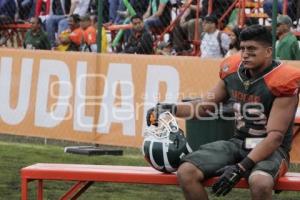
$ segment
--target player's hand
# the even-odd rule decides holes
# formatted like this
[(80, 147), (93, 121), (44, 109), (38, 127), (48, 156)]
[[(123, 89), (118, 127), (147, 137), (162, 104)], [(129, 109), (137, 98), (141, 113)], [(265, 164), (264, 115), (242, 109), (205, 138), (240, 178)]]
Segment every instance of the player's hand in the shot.
[(175, 104), (165, 103), (157, 103), (157, 105), (155, 107), (151, 108), (147, 111), (146, 120), (148, 126), (153, 125), (157, 126), (158, 119), (160, 114), (161, 114), (168, 111), (169, 112), (174, 115), (176, 114), (176, 112), (177, 108)]
[(244, 172), (238, 164), (234, 165), (232, 165), (226, 166), (220, 169), (215, 173), (220, 176), (219, 180), (215, 183), (213, 184), (212, 189), (212, 193), (216, 195), (217, 196), (223, 195), (224, 196), (231, 191), (231, 190), (239, 181), (243, 176), (245, 172)]

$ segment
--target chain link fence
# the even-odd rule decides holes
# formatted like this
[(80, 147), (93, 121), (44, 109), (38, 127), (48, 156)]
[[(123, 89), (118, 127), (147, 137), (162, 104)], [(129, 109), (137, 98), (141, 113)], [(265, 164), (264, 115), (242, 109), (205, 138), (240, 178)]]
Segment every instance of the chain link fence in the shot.
[[(217, 29), (229, 35), (235, 34), (235, 30), (253, 24), (261, 24), (271, 27), (274, 0), (0, 0), (0, 46), (33, 49), (50, 49), (60, 51), (82, 51), (97, 52), (97, 37), (101, 36), (101, 46), (98, 51), (106, 52), (174, 55), (188, 55), (201, 56), (201, 41), (203, 37), (203, 19), (208, 15), (214, 16), (217, 20)], [(297, 35), (300, 30), (300, 0), (278, 0), (277, 13), (287, 15), (292, 19), (291, 31)], [(230, 48), (231, 40), (226, 47)], [(99, 14), (100, 6), (102, 12)]]

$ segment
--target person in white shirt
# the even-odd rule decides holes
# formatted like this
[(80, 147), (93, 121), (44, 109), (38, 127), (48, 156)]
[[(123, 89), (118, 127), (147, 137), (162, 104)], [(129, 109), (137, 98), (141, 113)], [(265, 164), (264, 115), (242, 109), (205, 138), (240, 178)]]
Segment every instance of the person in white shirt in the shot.
[(201, 37), (201, 58), (221, 58), (225, 56), (229, 48), (230, 40), (229, 36), (225, 33), (217, 29), (217, 27), (218, 21), (216, 17), (212, 15), (209, 15), (204, 18), (203, 23), (203, 33)]

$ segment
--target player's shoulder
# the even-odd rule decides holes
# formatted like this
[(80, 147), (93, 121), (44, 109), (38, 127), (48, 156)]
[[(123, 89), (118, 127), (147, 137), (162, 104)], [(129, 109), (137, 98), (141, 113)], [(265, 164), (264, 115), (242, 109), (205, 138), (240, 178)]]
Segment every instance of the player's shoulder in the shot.
[(284, 64), (282, 63), (268, 74), (264, 78), (267, 85), (275, 96), (291, 96), (297, 94), (299, 89), (300, 83), (300, 69), (289, 65), (288, 64)]
[(238, 53), (226, 58), (221, 62), (220, 67), (220, 78), (223, 79), (224, 79), (231, 74), (236, 73), (238, 69), (241, 62), (241, 57), (239, 53)]

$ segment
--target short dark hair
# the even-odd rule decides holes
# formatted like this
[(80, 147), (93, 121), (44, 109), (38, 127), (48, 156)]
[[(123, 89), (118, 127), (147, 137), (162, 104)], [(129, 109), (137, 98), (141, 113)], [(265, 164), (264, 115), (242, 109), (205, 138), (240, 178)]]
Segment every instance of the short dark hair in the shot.
[(143, 21), (143, 17), (141, 15), (137, 14), (135, 15), (134, 15), (130, 18), (131, 22), (135, 19), (139, 19)]
[(73, 15), (69, 15), (71, 16), (69, 17), (73, 19), (75, 23), (79, 23), (80, 21), (80, 16), (77, 14), (71, 14)]
[(268, 46), (272, 46), (272, 35), (270, 31), (265, 26), (259, 25), (251, 25), (242, 30), (239, 38), (241, 42), (244, 41), (253, 40), (257, 42), (262, 43)]
[(36, 16), (35, 16), (30, 19), (34, 19), (37, 20), (37, 24), (42, 25), (42, 19), (40, 17)]
[(240, 50), (240, 38), (241, 28), (240, 28), (236, 26), (236, 27), (233, 28), (232, 31), (234, 34), (236, 38), (236, 40), (234, 44), (230, 44), (230, 48), (229, 46), (230, 50), (231, 48), (235, 48), (239, 50)]
[(203, 21), (209, 22), (213, 23), (217, 25), (218, 23), (218, 18), (214, 15), (208, 15), (204, 17)]

